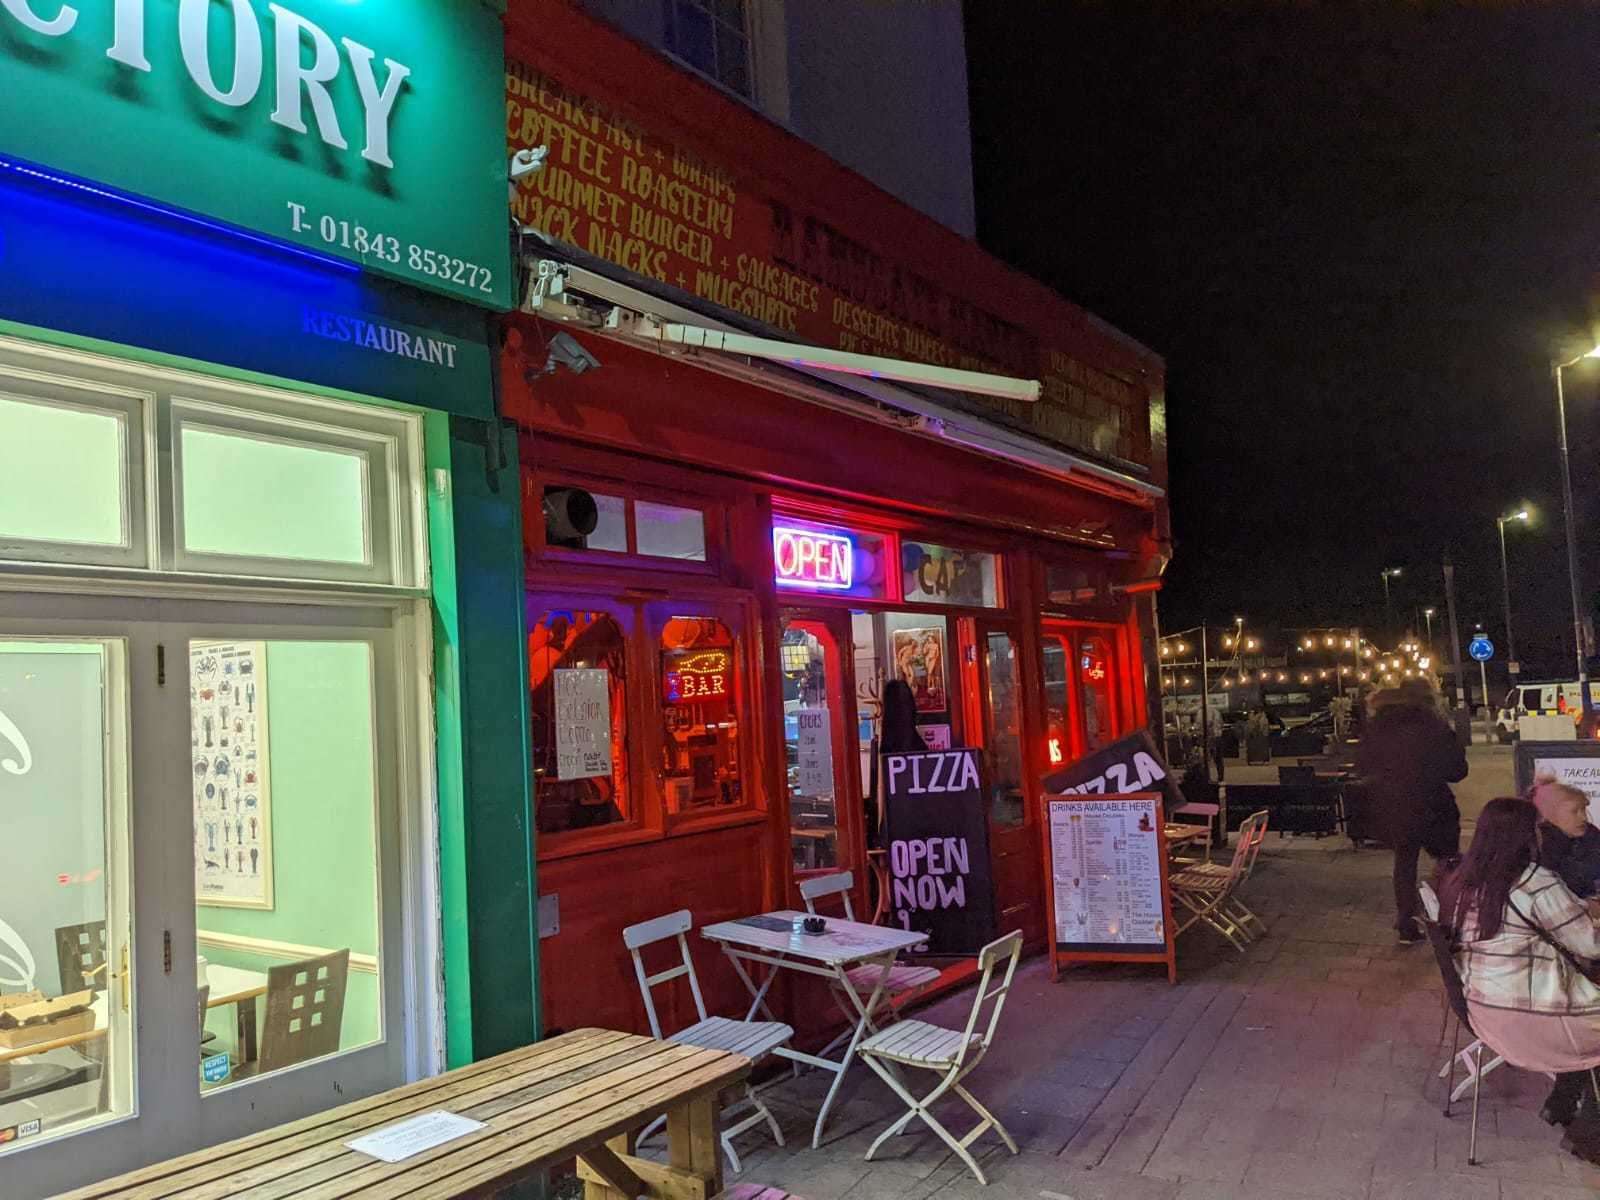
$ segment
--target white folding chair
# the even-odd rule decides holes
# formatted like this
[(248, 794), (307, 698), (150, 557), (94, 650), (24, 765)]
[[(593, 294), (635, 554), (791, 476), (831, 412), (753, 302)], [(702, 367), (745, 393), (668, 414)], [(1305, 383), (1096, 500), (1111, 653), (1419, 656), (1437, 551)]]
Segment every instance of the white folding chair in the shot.
[(1246, 864), (1253, 861), (1265, 836), (1268, 813), (1262, 809), (1247, 818), (1240, 828), (1234, 854), (1228, 865), (1203, 863), (1185, 867), (1168, 876), (1173, 900), (1189, 912), (1178, 921), (1176, 933), (1181, 934), (1198, 923), (1204, 923), (1221, 934), (1242, 953), (1255, 936), (1248, 927), (1253, 923), (1265, 929), (1264, 923), (1238, 900), (1235, 892), (1245, 873)]
[[(624, 942), (631, 955), (654, 1038), (702, 1048), (730, 1051), (758, 1061), (792, 1039), (794, 1030), (787, 1024), (708, 1016), (685, 936), (692, 926), (692, 915), (687, 909), (628, 926), (623, 931)], [(686, 975), (699, 1018), (698, 1022), (664, 1038), (653, 998), (653, 988)], [(750, 1084), (744, 1084), (745, 1098), (754, 1110), (751, 1115), (723, 1129), (722, 1146), (736, 1174), (743, 1170), (732, 1140), (737, 1135), (765, 1121), (778, 1145), (784, 1145), (784, 1138), (776, 1120)], [(646, 972), (642, 955), (643, 947), (676, 938), (681, 960), (677, 965), (652, 975)], [(659, 1119), (640, 1133), (640, 1141), (649, 1136), (661, 1123)]]
[[(859, 994), (870, 996), (878, 986), (881, 978), (885, 995), (891, 999), (938, 981), (942, 975), (937, 968), (896, 963), (884, 979), (881, 967), (869, 964), (852, 968), (845, 973), (852, 986)], [(846, 871), (803, 879), (799, 884), (799, 890), (807, 911), (813, 914), (817, 912), (815, 901), (832, 896), (840, 896), (845, 919), (855, 921), (850, 894), (853, 884), (853, 873)]]
[[(993, 1040), (1006, 997), (1013, 980), (1023, 942), (1020, 929), (987, 944), (978, 955), (981, 974), (965, 1030), (951, 1030), (919, 1020), (905, 1020), (875, 1034), (857, 1048), (862, 1058), (908, 1106), (908, 1112), (889, 1126), (870, 1145), (865, 1156), (869, 1161), (887, 1140), (903, 1131), (913, 1119), (920, 1119), (963, 1160), (982, 1185), (988, 1180), (967, 1148), (986, 1131), (994, 1128), (1012, 1155), (1018, 1154), (1018, 1146), (999, 1120), (961, 1084), (963, 1079), (980, 1064)], [(956, 1138), (932, 1115), (931, 1106), (952, 1090), (983, 1119), (962, 1138)], [(920, 1099), (905, 1088), (896, 1067), (915, 1067), (940, 1074), (939, 1083)], [(981, 1034), (975, 1032), (984, 1007), (991, 1002), (987, 1026)], [(991, 989), (996, 966), (1004, 963), (1003, 979)]]
[[(882, 1000), (888, 1002), (889, 1012), (894, 1013), (894, 1000), (939, 980), (942, 973), (936, 968), (897, 963), (890, 967), (886, 978), (880, 965), (866, 964), (848, 969), (845, 974), (853, 990), (862, 998), (871, 998), (882, 979)], [(853, 883), (853, 873), (846, 871), (800, 880), (799, 890), (807, 912), (816, 914), (816, 900), (837, 895), (841, 898), (845, 919), (855, 921), (850, 894)], [(828, 1058), (837, 1048), (850, 1040), (854, 1033), (855, 1017), (848, 1002), (839, 993), (836, 997), (847, 1023), (845, 1029), (818, 1053)], [(869, 1018), (868, 1028), (873, 1033), (878, 1029)], [(795, 1075), (799, 1075), (800, 1062), (794, 1064)]]

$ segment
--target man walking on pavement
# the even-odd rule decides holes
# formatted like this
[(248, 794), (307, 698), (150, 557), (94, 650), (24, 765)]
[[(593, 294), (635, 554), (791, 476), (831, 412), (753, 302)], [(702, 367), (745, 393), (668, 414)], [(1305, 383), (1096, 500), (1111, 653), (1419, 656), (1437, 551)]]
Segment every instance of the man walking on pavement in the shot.
[(1439, 711), (1433, 692), (1425, 680), (1408, 680), (1399, 688), (1380, 691), (1374, 699), (1375, 715), (1367, 724), (1358, 752), (1357, 766), (1375, 802), (1378, 822), (1394, 849), (1393, 880), (1398, 940), (1404, 945), (1424, 940), (1418, 917), (1417, 875), (1420, 851), (1426, 849), (1439, 867), (1459, 855), (1460, 813), (1448, 784), (1464, 779), (1469, 771), (1464, 748)]

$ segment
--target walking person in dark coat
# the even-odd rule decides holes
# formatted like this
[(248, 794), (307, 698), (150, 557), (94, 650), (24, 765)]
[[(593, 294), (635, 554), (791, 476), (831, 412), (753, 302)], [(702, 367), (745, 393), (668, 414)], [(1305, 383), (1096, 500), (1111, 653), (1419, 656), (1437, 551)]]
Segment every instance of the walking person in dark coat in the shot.
[(1460, 815), (1449, 785), (1466, 777), (1468, 768), (1463, 745), (1439, 712), (1431, 688), (1423, 681), (1408, 681), (1401, 688), (1380, 692), (1375, 700), (1376, 713), (1363, 731), (1357, 758), (1358, 773), (1363, 777), (1376, 804), (1378, 822), (1394, 849), (1393, 880), (1398, 940), (1405, 945), (1423, 940), (1418, 920), (1417, 874), (1420, 852), (1425, 849), (1440, 864), (1459, 855)]

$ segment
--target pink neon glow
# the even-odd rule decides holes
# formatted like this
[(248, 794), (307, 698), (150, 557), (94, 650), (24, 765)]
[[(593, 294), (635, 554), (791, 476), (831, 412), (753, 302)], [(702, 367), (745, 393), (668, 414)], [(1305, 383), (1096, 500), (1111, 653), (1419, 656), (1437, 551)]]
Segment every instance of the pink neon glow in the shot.
[(781, 586), (815, 590), (848, 590), (852, 587), (854, 549), (852, 540), (846, 535), (785, 526), (773, 526), (773, 537), (776, 581)]

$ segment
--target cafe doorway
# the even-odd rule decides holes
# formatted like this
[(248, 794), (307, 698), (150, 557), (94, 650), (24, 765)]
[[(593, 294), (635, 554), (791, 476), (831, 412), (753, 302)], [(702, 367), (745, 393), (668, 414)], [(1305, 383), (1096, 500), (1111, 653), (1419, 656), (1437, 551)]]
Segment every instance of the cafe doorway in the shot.
[(416, 1060), (431, 1038), (427, 984), (436, 968), (420, 884), (426, 873), (416, 674), (418, 614), (412, 605), (245, 604), (199, 599), (0, 593), (0, 791), (12, 835), (0, 849), (0, 983), (8, 1001), (28, 992), (55, 1006), (42, 1041), (17, 1028), (0, 1048), (0, 1127), (16, 1130), (1, 1170), (21, 1194), (38, 1194), (297, 1117), (339, 1095), (354, 1097), (399, 1084), (433, 1065)]
[(1042, 630), (1042, 677), (1044, 682), (1048, 765), (1054, 767), (1094, 753), (1131, 732), (1136, 725), (1126, 671), (1125, 631), (1119, 626), (1110, 624), (1045, 621)]
[(795, 878), (850, 869), (856, 876), (858, 906), (866, 899), (864, 861), (865, 833), (858, 748), (861, 738), (858, 726), (849, 613), (835, 609), (785, 609), (781, 617), (780, 666), (782, 677), (786, 784), (788, 789), (791, 853)]
[(1010, 628), (987, 620), (972, 620), (963, 634), (971, 638), (971, 652), (962, 655), (967, 667), (965, 692), (972, 715), (969, 723), (981, 740), (987, 792), (991, 866), (994, 884), (998, 932), (1021, 928), (1030, 943), (1043, 937), (1044, 930), (1034, 817), (1026, 777), (1024, 689), (1018, 640)]

